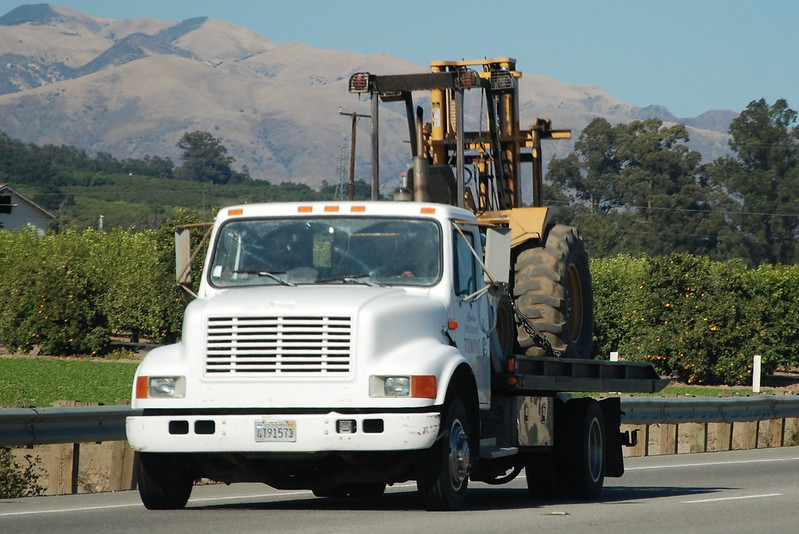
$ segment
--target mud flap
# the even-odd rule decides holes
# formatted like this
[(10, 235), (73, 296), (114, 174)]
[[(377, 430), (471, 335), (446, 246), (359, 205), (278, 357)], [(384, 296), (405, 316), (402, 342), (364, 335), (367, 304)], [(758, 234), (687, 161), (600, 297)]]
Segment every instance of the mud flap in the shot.
[(599, 402), (603, 415), (605, 427), (606, 477), (621, 477), (624, 472), (624, 468), (622, 448), (623, 443), (622, 436), (620, 429), (621, 421), (621, 403), (619, 397), (610, 398), (604, 399)]

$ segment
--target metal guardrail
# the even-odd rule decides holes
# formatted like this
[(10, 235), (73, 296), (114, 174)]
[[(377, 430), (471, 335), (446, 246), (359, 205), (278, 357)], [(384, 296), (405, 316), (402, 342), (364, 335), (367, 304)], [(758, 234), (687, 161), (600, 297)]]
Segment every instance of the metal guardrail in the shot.
[(799, 396), (786, 396), (760, 395), (753, 397), (729, 398), (673, 398), (641, 397), (622, 399), (622, 422), (629, 424), (656, 424), (661, 423), (674, 424), (682, 423), (741, 422), (799, 417)]
[(140, 414), (141, 410), (134, 410), (127, 406), (114, 406), (58, 407), (0, 409), (0, 446), (28, 446), (44, 444), (117, 441), (126, 439), (125, 420), (127, 416)]
[[(96, 406), (92, 407), (68, 407), (0, 409), (0, 446), (27, 446), (43, 444), (117, 441), (126, 439), (125, 428), (125, 417), (132, 415), (140, 415), (142, 410), (134, 410), (127, 406)], [(799, 396), (780, 397), (768, 395), (753, 397), (731, 398), (690, 398), (622, 397), (622, 423), (631, 424), (730, 422), (740, 422), (799, 417)]]

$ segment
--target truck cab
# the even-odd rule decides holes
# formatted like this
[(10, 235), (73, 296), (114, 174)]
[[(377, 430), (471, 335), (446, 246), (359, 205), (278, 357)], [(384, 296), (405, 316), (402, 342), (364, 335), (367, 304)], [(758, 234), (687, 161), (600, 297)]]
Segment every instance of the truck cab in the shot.
[(207, 477), (224, 482), (261, 481), (278, 488), (309, 488), (321, 495), (379, 492), (392, 483), (418, 478), (419, 467), (438, 460), (418, 458), (433, 449), (441, 435), (442, 414), (458, 399), (457, 415), (446, 421), (460, 437), (453, 450), (464, 483), (478, 445), (479, 410), (491, 408), (491, 335), (495, 319), (481, 268), (482, 238), (472, 211), (433, 203), (340, 202), (245, 205), (225, 208), (217, 215), (196, 299), (186, 308), (182, 341), (153, 350), (138, 367), (133, 392), (133, 407), (145, 411), (127, 422), (128, 439), (140, 457), (140, 486), (145, 504), (156, 509), (184, 506), (193, 479)]

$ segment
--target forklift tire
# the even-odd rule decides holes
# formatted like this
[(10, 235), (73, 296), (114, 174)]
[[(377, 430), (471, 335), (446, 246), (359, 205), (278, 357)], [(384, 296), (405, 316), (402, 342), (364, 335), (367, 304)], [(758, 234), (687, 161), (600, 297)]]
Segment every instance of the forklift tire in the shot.
[(194, 478), (179, 460), (178, 455), (167, 453), (142, 453), (136, 453), (136, 474), (140, 496), (145, 507), (150, 510), (171, 510), (184, 508), (189, 498), (193, 488)]
[[(591, 359), (593, 336), (593, 297), (588, 258), (583, 242), (575, 228), (556, 224), (547, 234), (544, 246), (523, 245), (516, 257), (514, 268), (514, 295), (518, 309), (527, 317), (534, 328), (546, 337), (553, 349), (560, 352), (562, 357)], [(517, 329), (517, 339), (520, 351), (533, 356), (547, 356), (543, 348), (536, 345), (521, 325)]]

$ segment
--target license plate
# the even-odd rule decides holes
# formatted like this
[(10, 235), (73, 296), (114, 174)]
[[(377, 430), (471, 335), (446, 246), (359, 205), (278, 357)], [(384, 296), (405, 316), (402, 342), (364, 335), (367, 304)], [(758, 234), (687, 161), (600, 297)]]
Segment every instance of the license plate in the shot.
[(255, 422), (255, 442), (296, 442), (296, 425), (295, 421), (266, 421), (260, 420)]

